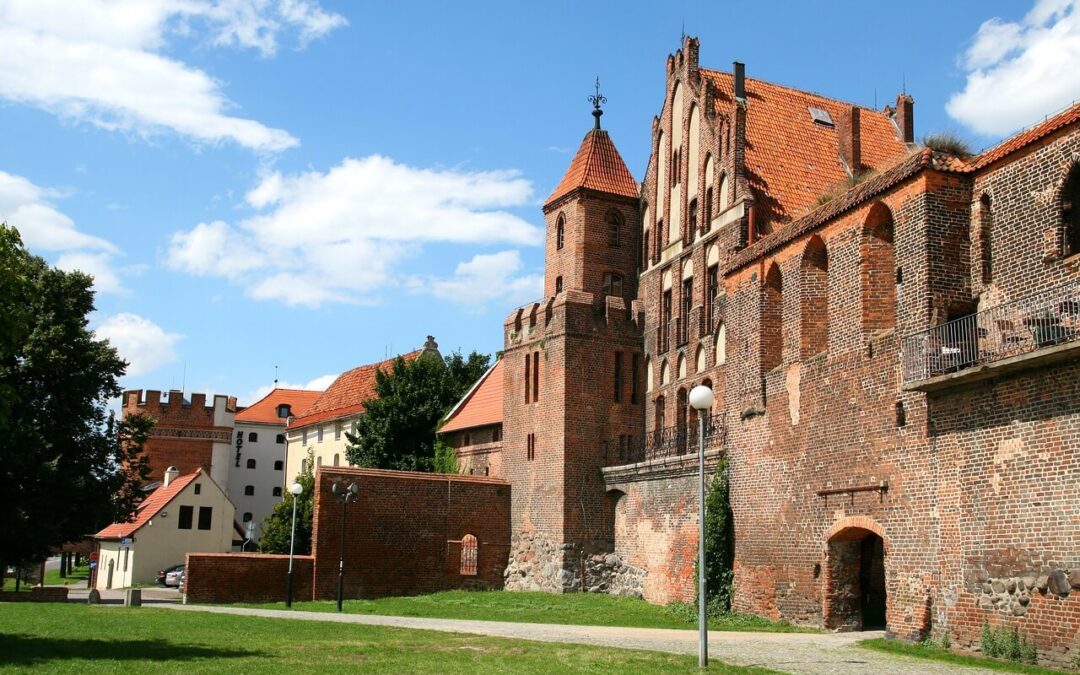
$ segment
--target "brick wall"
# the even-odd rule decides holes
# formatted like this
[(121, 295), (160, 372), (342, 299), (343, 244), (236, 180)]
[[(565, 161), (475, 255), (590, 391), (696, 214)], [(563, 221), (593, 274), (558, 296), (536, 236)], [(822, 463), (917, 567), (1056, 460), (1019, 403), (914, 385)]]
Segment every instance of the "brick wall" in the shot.
[[(187, 553), (185, 564), (184, 603), (260, 603), (281, 602), (285, 601), (289, 555), (281, 555), (244, 553)], [(298, 602), (312, 600), (312, 588), (314, 561), (313, 556), (293, 556), (293, 599)]]
[[(315, 561), (315, 596), (319, 599), (336, 598), (343, 507), (330, 493), (334, 482), (359, 485), (358, 500), (349, 504), (345, 524), (345, 598), (420, 594), (455, 588), (501, 589), (510, 535), (510, 485), (505, 481), (488, 478), (322, 466), (317, 470), (313, 546)], [(477, 575), (461, 575), (461, 541), (468, 533), (478, 538)]]
[(214, 443), (227, 445), (232, 442), (232, 420), (236, 410), (236, 397), (216, 396), (212, 406), (206, 406), (206, 394), (191, 393), (189, 403), (183, 403), (183, 392), (170, 391), (164, 401), (160, 390), (130, 390), (124, 392), (122, 415), (140, 413), (155, 418), (157, 422), (144, 446), (144, 453), (149, 458), (150, 470), (148, 482), (161, 481), (167, 467), (175, 466), (183, 476), (201, 467), (210, 471), (213, 458)]
[(0, 592), (0, 602), (67, 602), (68, 596), (68, 588), (45, 587), (33, 587), (27, 592), (21, 591), (17, 593), (12, 591), (4, 592)]

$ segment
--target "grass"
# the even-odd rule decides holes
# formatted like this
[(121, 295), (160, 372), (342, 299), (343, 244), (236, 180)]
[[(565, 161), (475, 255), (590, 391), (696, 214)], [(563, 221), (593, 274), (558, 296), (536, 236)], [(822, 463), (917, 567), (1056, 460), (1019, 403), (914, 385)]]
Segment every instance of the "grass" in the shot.
[[(44, 580), (44, 585), (56, 585), (79, 586), (86, 587), (89, 570), (88, 566), (84, 565), (73, 569), (71, 573), (67, 578), (61, 578), (59, 574), (59, 569), (50, 569), (46, 570)], [(4, 577), (3, 591), (15, 591), (16, 581), (14, 575), (10, 574)], [(20, 586), (20, 590), (29, 591), (32, 585), (23, 580)]]
[(970, 666), (1007, 673), (1021, 673), (1029, 675), (1059, 675), (1064, 672), (1031, 665), (957, 653), (937, 645), (925, 643), (910, 643), (898, 640), (889, 640), (881, 638), (857, 642), (859, 647), (892, 654), (908, 656), (965, 666)]
[[(346, 613), (538, 623), (684, 629), (693, 629), (696, 625), (696, 612), (691, 605), (653, 605), (639, 599), (587, 593), (553, 594), (536, 592), (469, 591), (447, 591), (426, 595), (384, 598), (372, 600), (346, 600), (343, 607)], [(811, 632), (815, 630), (774, 622), (748, 615), (732, 615), (710, 618), (710, 629), (736, 631)], [(336, 603), (331, 601), (293, 602), (293, 608), (298, 610), (336, 612)], [(258, 607), (284, 609), (284, 603), (274, 603)]]
[[(5, 605), (0, 613), (0, 672), (22, 672), (135, 673), (139, 672), (170, 673), (251, 672), (292, 674), (316, 671), (486, 673), (611, 672), (688, 672), (696, 668), (696, 657), (653, 652), (546, 643), (395, 628), (181, 612), (164, 609), (52, 604), (35, 606)], [(722, 673), (764, 673), (769, 671), (715, 664), (709, 670)]]
[(967, 142), (957, 135), (950, 132), (940, 132), (929, 134), (923, 138), (922, 145), (935, 151), (942, 152), (956, 156), (965, 159), (970, 157), (974, 154)]

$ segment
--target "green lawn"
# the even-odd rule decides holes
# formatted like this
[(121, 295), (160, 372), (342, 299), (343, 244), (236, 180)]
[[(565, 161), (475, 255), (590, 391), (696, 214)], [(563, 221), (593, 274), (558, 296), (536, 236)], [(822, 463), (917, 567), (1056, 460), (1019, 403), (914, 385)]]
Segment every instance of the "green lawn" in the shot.
[[(290, 674), (318, 671), (485, 673), (614, 672), (688, 672), (696, 670), (696, 657), (651, 652), (544, 643), (381, 627), (181, 612), (164, 609), (52, 604), (35, 605), (9, 604), (0, 607), (0, 671), (133, 672), (207, 673), (212, 672)], [(726, 673), (763, 673), (768, 671), (712, 664), (710, 671)]]
[[(373, 600), (346, 600), (343, 609), (348, 613), (540, 623), (686, 629), (695, 629), (697, 619), (694, 607), (686, 605), (653, 605), (639, 599), (587, 593), (552, 594), (539, 592), (463, 591), (448, 591), (426, 595), (384, 598)], [(774, 622), (748, 615), (731, 615), (710, 620), (710, 628), (714, 630), (792, 632), (816, 632), (815, 630)], [(336, 603), (332, 601), (294, 602), (293, 609), (311, 611), (336, 612)], [(284, 603), (275, 603), (259, 607), (284, 609)]]
[(936, 645), (915, 643), (879, 638), (858, 642), (859, 647), (888, 653), (910, 656), (965, 666), (971, 666), (1008, 673), (1021, 673), (1029, 675), (1059, 675), (1063, 672), (1026, 664), (968, 655), (955, 652)]
[[(71, 574), (66, 578), (61, 578), (58, 569), (54, 569), (46, 570), (44, 582), (45, 585), (53, 585), (86, 586), (89, 570), (88, 566), (84, 565), (73, 569)], [(3, 591), (14, 591), (16, 583), (14, 576), (5, 576), (3, 586)], [(20, 590), (29, 590), (32, 584), (27, 584), (24, 580), (21, 584)]]

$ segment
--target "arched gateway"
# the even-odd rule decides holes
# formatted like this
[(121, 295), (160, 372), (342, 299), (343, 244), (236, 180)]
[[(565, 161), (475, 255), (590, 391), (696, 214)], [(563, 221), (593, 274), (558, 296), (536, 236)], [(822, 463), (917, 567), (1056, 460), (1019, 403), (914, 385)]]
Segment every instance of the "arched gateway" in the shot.
[(885, 576), (885, 561), (887, 547), (881, 527), (869, 517), (844, 518), (831, 528), (826, 538), (826, 567), (823, 586), (823, 616), (825, 626), (830, 629), (849, 630), (882, 629), (886, 627), (887, 594)]

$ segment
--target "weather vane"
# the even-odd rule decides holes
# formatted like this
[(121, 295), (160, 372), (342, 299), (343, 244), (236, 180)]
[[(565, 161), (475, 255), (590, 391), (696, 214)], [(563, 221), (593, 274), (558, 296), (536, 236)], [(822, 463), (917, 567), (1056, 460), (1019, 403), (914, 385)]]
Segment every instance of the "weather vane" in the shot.
[(592, 113), (595, 119), (595, 128), (600, 130), (600, 117), (604, 114), (600, 106), (608, 101), (600, 92), (600, 86), (599, 79), (597, 76), (595, 83), (595, 95), (589, 96), (587, 100), (594, 105), (594, 109)]

